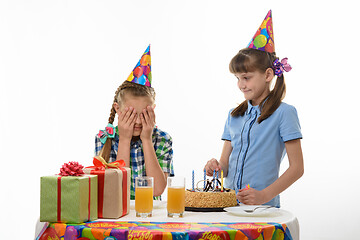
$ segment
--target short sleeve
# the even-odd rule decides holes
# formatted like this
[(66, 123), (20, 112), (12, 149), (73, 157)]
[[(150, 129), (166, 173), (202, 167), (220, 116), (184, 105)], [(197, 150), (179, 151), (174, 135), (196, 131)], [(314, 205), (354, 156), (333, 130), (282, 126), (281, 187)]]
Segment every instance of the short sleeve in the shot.
[(100, 139), (96, 133), (95, 140), (95, 147), (94, 156), (98, 156), (100, 152), (101, 148), (102, 150), (103, 145), (100, 140)]
[(172, 142), (172, 138), (167, 134), (163, 136), (159, 136), (159, 138), (155, 146), (155, 152), (160, 166), (163, 171), (163, 172), (171, 174), (171, 175), (174, 174), (173, 165), (173, 155)]
[(286, 142), (291, 140), (300, 139), (302, 138), (302, 136), (300, 124), (296, 109), (296, 108), (290, 105), (287, 105), (284, 109), (281, 119), (280, 124), (280, 135), (283, 141)]
[(231, 116), (232, 109), (231, 109), (228, 114), (227, 120), (226, 120), (223, 133), (221, 138), (222, 140), (226, 140), (231, 141), (231, 137), (229, 128), (230, 124)]

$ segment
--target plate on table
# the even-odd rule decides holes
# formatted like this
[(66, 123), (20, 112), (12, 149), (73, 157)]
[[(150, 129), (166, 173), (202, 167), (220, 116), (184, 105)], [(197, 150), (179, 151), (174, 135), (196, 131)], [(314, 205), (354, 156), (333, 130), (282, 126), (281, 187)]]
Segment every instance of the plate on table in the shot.
[(201, 212), (224, 212), (224, 208), (201, 208), (189, 207), (185, 207), (185, 211)]
[(272, 215), (276, 213), (279, 209), (274, 207), (270, 208), (259, 208), (257, 209), (253, 212), (247, 212), (244, 210), (251, 210), (257, 207), (265, 207), (268, 205), (239, 205), (241, 206), (230, 207), (224, 208), (224, 211), (234, 215), (248, 217), (260, 217)]

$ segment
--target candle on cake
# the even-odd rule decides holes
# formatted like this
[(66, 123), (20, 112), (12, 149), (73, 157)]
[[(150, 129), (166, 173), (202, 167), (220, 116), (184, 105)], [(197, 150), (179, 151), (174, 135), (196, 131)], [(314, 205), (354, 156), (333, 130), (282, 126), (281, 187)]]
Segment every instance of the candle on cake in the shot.
[(218, 189), (218, 181), (219, 175), (219, 171), (217, 171), (216, 174), (216, 180), (215, 178), (216, 185), (216, 189)]
[(194, 192), (195, 191), (194, 182), (194, 170), (192, 170), (192, 191)]
[(223, 170), (221, 170), (221, 192), (223, 192)]
[(205, 192), (206, 186), (206, 171), (204, 168), (204, 185), (203, 189)]
[[(213, 180), (216, 181), (215, 177), (215, 173), (216, 171), (214, 169), (213, 176)], [(215, 181), (213, 184), (213, 191), (215, 191)]]

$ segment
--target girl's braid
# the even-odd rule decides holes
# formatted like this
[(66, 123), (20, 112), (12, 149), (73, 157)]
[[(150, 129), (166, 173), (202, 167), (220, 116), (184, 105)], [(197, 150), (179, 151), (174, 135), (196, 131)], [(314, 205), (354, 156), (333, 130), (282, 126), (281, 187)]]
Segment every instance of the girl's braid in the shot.
[(117, 97), (121, 89), (122, 85), (120, 85), (116, 91), (115, 94), (113, 102), (111, 109), (110, 115), (108, 121), (108, 123), (112, 124), (114, 122), (115, 114), (116, 116), (116, 111), (114, 107), (114, 103), (118, 102), (117, 101)]

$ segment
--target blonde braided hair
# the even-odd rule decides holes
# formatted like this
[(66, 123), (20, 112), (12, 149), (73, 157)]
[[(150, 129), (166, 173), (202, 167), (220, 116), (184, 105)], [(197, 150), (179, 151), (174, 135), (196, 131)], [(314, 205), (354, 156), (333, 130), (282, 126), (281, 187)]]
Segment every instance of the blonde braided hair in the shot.
[[(120, 106), (123, 102), (125, 94), (130, 94), (136, 97), (140, 97), (145, 96), (150, 97), (154, 102), (155, 100), (155, 90), (151, 87), (145, 86), (127, 81), (125, 81), (116, 89), (115, 94), (112, 106), (110, 111), (110, 115), (108, 119), (108, 123), (113, 124), (116, 115), (116, 111), (114, 105), (117, 102)], [(111, 143), (112, 139), (108, 138), (105, 143), (99, 154), (106, 162), (109, 162), (111, 149)]]

